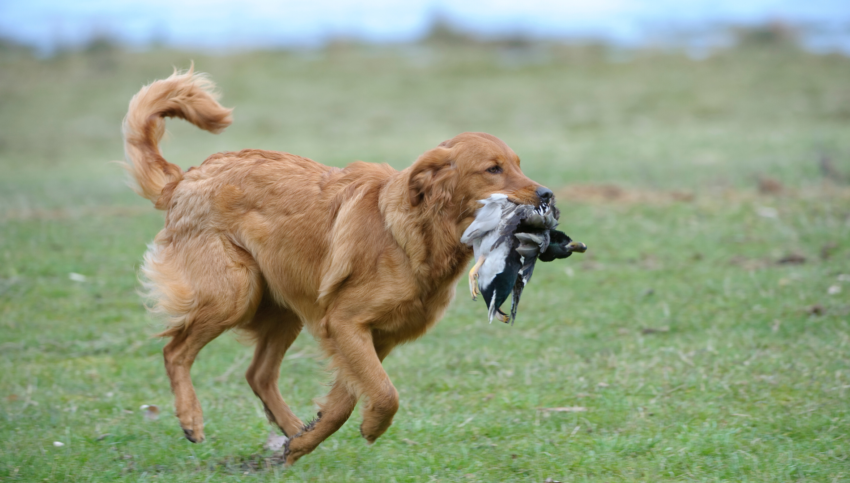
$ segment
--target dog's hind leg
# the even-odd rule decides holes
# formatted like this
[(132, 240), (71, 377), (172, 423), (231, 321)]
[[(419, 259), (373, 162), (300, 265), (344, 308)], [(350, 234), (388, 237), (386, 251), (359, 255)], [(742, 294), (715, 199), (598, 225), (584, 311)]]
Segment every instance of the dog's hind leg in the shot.
[(264, 300), (251, 322), (244, 328), (256, 342), (254, 357), (246, 373), (246, 379), (253, 390), (263, 403), (269, 422), (278, 426), (287, 437), (292, 436), (302, 430), (303, 424), (290, 409), (282, 397), (278, 388), (278, 381), (281, 362), (287, 350), (300, 333), (303, 324), (296, 314), (286, 309), (278, 307), (272, 301)]
[(173, 337), (163, 350), (165, 366), (175, 398), (176, 414), (187, 438), (193, 442), (202, 442), (204, 438), (202, 410), (190, 378), (191, 366), (202, 348), (226, 330), (242, 324), (253, 316), (262, 296), (262, 281), (255, 263), (247, 253), (231, 245), (224, 239), (214, 236), (202, 239), (193, 239), (178, 245), (164, 243), (154, 247), (147, 257), (143, 271), (148, 279), (147, 285), (156, 301), (155, 310), (167, 313), (171, 317), (172, 327), (159, 335)]
[(205, 439), (203, 428), (203, 414), (190, 377), (190, 368), (200, 350), (207, 344), (223, 332), (227, 328), (215, 325), (206, 330), (185, 330), (172, 338), (163, 350), (166, 370), (171, 382), (171, 387), (175, 397), (175, 411), (185, 435), (192, 442), (201, 442)]

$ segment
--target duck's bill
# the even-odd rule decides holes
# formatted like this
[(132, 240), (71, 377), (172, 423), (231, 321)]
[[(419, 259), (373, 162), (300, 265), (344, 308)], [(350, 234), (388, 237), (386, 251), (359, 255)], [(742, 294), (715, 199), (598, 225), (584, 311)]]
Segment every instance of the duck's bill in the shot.
[(587, 246), (583, 243), (576, 241), (571, 241), (567, 246), (568, 249), (572, 252), (584, 253), (587, 249)]

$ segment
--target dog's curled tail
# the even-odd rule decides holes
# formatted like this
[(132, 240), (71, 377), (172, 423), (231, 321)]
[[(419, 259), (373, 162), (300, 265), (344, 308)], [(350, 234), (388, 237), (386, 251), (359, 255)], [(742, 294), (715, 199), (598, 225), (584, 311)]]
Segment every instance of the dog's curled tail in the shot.
[(203, 74), (194, 72), (194, 66), (182, 73), (176, 71), (168, 78), (156, 81), (142, 88), (130, 101), (128, 113), (123, 122), (123, 128), (126, 162), (124, 166), (138, 184), (134, 189), (138, 194), (152, 201), (158, 209), (165, 209), (170, 196), (160, 197), (166, 189), (170, 193), (183, 177), (183, 172), (180, 167), (165, 160), (158, 147), (165, 130), (164, 117), (178, 117), (190, 122), (200, 128), (216, 134), (232, 123), (231, 109), (224, 108), (217, 102), (218, 96), (214, 91), (215, 85)]

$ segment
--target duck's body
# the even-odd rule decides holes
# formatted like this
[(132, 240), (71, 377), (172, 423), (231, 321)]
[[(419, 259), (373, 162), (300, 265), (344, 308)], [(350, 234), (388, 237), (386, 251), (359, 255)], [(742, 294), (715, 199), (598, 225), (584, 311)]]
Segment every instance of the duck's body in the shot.
[[(469, 276), (470, 290), (474, 301), (480, 290), (488, 307), (489, 321), (496, 317), (505, 323), (514, 320), (521, 292), (530, 279), (538, 255), (547, 249), (549, 244), (549, 230), (557, 225), (557, 211), (548, 204), (537, 208), (527, 205), (517, 205), (507, 200), (507, 196), (496, 194), (480, 202), (485, 206), (479, 209), (473, 222), (464, 233), (461, 241), (473, 246), (476, 262)], [(510, 294), (513, 294), (511, 314), (505, 314), (500, 308)], [(522, 231), (518, 232), (522, 223)]]

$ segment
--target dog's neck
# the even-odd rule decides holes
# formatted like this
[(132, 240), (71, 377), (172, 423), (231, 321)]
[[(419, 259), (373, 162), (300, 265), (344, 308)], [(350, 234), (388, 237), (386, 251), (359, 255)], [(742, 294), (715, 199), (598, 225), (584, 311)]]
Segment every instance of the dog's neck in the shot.
[(411, 206), (406, 173), (402, 171), (391, 177), (384, 186), (379, 197), (379, 206), (384, 219), (385, 226), (403, 251), (407, 254), (414, 272), (419, 280), (428, 285), (451, 278), (457, 278), (468, 263), (472, 255), (471, 249), (459, 241), (463, 230), (458, 227), (459, 208), (451, 203), (438, 208), (422, 203), (416, 206)]

